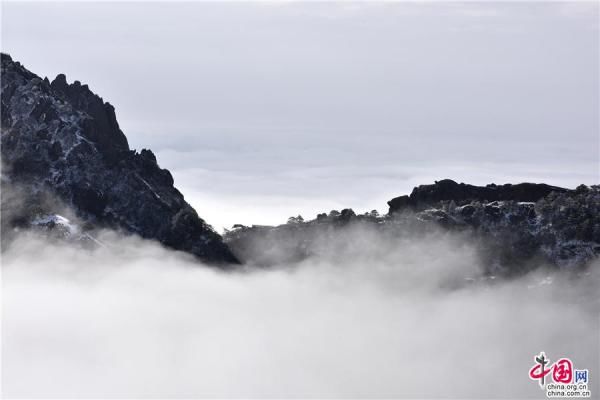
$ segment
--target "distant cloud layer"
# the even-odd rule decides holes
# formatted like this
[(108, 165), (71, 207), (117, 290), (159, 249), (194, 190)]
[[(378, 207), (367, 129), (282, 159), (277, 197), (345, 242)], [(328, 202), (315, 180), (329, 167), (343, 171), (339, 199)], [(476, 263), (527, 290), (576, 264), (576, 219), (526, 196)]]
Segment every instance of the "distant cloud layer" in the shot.
[(328, 208), (353, 207), (360, 211), (376, 208), (385, 211), (385, 200), (408, 191), (413, 185), (447, 177), (479, 184), (512, 181), (540, 181), (569, 186), (599, 182), (598, 3), (253, 3), (7, 3), (3, 4), (2, 47), (34, 71), (52, 76), (63, 71), (70, 80), (81, 80), (116, 106), (118, 119), (134, 148), (154, 148), (162, 165), (173, 170), (177, 185), (204, 217), (219, 228), (236, 223), (277, 223), (298, 212), (310, 217)]

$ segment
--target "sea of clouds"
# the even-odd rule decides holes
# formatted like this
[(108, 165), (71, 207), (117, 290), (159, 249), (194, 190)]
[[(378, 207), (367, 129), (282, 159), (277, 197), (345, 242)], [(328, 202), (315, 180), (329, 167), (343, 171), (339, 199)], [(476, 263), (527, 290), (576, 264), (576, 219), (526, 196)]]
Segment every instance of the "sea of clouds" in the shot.
[[(9, 245), (2, 255), (2, 394), (7, 398), (148, 398), (247, 397), (256, 398), (377, 398), (544, 398), (544, 392), (527, 376), (535, 355), (544, 350), (551, 361), (570, 356), (576, 367), (590, 369), (592, 392), (598, 393), (599, 331), (599, 263), (578, 274), (559, 272), (544, 267), (516, 280), (482, 278), (477, 252), (459, 237), (438, 234), (411, 240), (407, 237), (381, 249), (370, 239), (368, 251), (358, 252), (353, 246), (296, 264), (266, 269), (244, 267), (234, 273), (200, 265), (188, 256), (165, 249), (155, 243), (107, 232), (98, 236), (103, 245), (88, 249), (24, 234)], [(362, 236), (348, 242), (359, 243)]]

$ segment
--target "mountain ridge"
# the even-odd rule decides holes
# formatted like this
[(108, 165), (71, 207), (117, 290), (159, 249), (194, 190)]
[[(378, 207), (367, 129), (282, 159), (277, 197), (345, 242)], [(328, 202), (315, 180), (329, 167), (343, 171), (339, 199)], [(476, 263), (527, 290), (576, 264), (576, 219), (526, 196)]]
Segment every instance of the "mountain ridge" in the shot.
[(3, 171), (2, 178), (3, 194), (18, 185), (24, 206), (17, 210), (3, 200), (2, 234), (4, 238), (11, 237), (16, 226), (23, 227), (40, 216), (56, 214), (55, 208), (62, 206), (47, 200), (52, 197), (73, 208), (79, 218), (94, 227), (115, 229), (156, 240), (168, 247), (190, 253), (205, 262), (225, 266), (239, 263), (219, 236), (194, 210), (175, 187), (173, 177), (168, 170), (160, 168), (151, 150), (143, 149), (139, 152), (130, 149), (126, 137), (119, 127), (113, 106), (78, 81), (68, 85), (65, 75), (60, 74), (51, 82), (36, 75), (6, 54), (1, 53), (1, 122), (2, 134), (1, 138)]
[[(298, 216), (279, 226), (235, 226), (222, 237), (198, 215), (175, 186), (171, 173), (159, 166), (155, 155), (150, 149), (132, 150), (118, 123), (114, 107), (78, 81), (69, 84), (64, 73), (54, 79), (40, 78), (7, 55), (1, 52), (1, 162), (2, 248), (23, 229), (54, 230), (65, 236), (107, 228), (155, 240), (170, 248), (190, 253), (203, 262), (228, 268), (240, 263), (259, 266), (267, 266), (298, 261), (319, 253), (329, 242), (335, 248), (343, 238), (353, 239), (345, 233), (349, 228), (358, 227), (373, 231), (386, 240), (411, 236), (420, 237), (433, 230), (459, 233), (479, 246), (491, 273), (517, 274), (530, 268), (531, 260), (538, 259), (561, 268), (581, 267), (600, 255), (600, 186), (578, 186), (575, 190), (539, 183), (529, 183), (477, 186), (446, 179), (415, 187), (410, 194), (390, 199), (388, 215), (379, 215), (375, 212), (358, 215), (351, 209), (319, 214), (314, 220), (305, 221)], [(365, 244), (348, 242), (342, 245), (365, 249)], [(72, 210), (75, 214), (66, 219), (62, 210)], [(77, 228), (70, 218), (77, 218)]]
[[(351, 209), (318, 214), (315, 219), (305, 221), (301, 216), (291, 217), (287, 223), (276, 226), (251, 226), (235, 225), (233, 229), (225, 233), (224, 238), (236, 256), (243, 262), (262, 267), (300, 262), (314, 256), (320, 256), (336, 249), (358, 251), (362, 248), (368, 251), (370, 243), (365, 243), (360, 231), (368, 232), (367, 236), (379, 240), (417, 238), (424, 240), (433, 233), (456, 234), (478, 249), (488, 274), (514, 275), (522, 273), (543, 264), (563, 269), (584, 268), (600, 255), (600, 185), (590, 186), (581, 185), (573, 190), (543, 184), (489, 185), (481, 187), (445, 180), (416, 187), (411, 194), (395, 198), (389, 201), (391, 211), (383, 216), (374, 211), (358, 215)], [(347, 238), (341, 244), (339, 237)]]

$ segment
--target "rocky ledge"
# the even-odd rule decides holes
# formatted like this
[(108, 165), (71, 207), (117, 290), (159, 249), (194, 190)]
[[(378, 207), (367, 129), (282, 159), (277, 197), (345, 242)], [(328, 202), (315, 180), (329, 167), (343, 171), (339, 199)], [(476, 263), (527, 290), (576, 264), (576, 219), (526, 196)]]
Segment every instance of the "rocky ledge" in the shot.
[(430, 185), (421, 185), (414, 188), (410, 195), (404, 195), (388, 201), (390, 214), (407, 209), (420, 210), (433, 206), (442, 201), (453, 201), (458, 205), (466, 204), (475, 201), (508, 201), (535, 202), (548, 195), (552, 192), (564, 193), (569, 191), (563, 188), (542, 184), (527, 183), (498, 185), (492, 184), (485, 186), (476, 186), (463, 183), (458, 183), (449, 179), (445, 179)]
[(2, 219), (2, 233), (3, 247), (9, 243), (16, 229), (39, 226), (41, 221), (48, 221), (56, 227), (57, 215), (67, 209), (73, 210), (84, 231), (97, 228), (110, 228), (156, 240), (168, 247), (190, 253), (205, 262), (224, 266), (239, 263), (218, 234), (199, 216), (174, 186), (173, 178), (168, 170), (160, 168), (152, 151), (143, 149), (139, 152), (130, 149), (126, 138), (118, 125), (114, 108), (78, 81), (68, 84), (65, 75), (59, 75), (51, 82), (32, 73), (6, 54), (1, 54), (1, 91)]

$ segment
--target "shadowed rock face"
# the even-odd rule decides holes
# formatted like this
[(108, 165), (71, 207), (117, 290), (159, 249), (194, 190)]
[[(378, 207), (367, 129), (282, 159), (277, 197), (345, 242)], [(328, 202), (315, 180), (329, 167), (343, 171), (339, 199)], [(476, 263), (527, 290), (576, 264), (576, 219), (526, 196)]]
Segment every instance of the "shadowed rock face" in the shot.
[[(2, 227), (3, 239), (17, 225), (22, 226), (44, 214), (56, 214), (60, 202), (72, 207), (87, 226), (115, 228), (151, 239), (157, 239), (166, 246), (193, 254), (205, 262), (224, 265), (238, 262), (217, 233), (201, 219), (173, 185), (173, 178), (168, 170), (160, 168), (153, 153), (149, 149), (138, 152), (129, 149), (128, 143), (116, 120), (114, 108), (79, 82), (68, 84), (64, 75), (59, 75), (51, 82), (32, 73), (3, 53), (1, 59), (1, 136), (3, 171), (2, 176)], [(20, 207), (14, 207), (5, 193), (13, 192), (18, 186)], [(50, 197), (59, 201), (47, 201)]]
[(546, 196), (552, 192), (566, 192), (568, 189), (542, 184), (527, 183), (498, 185), (492, 184), (485, 186), (477, 186), (461, 183), (460, 184), (450, 179), (445, 179), (430, 185), (422, 185), (415, 187), (410, 195), (406, 195), (394, 198), (388, 202), (390, 214), (409, 208), (415, 210), (422, 210), (441, 201), (453, 201), (459, 205), (474, 201), (508, 201), (535, 202)]

